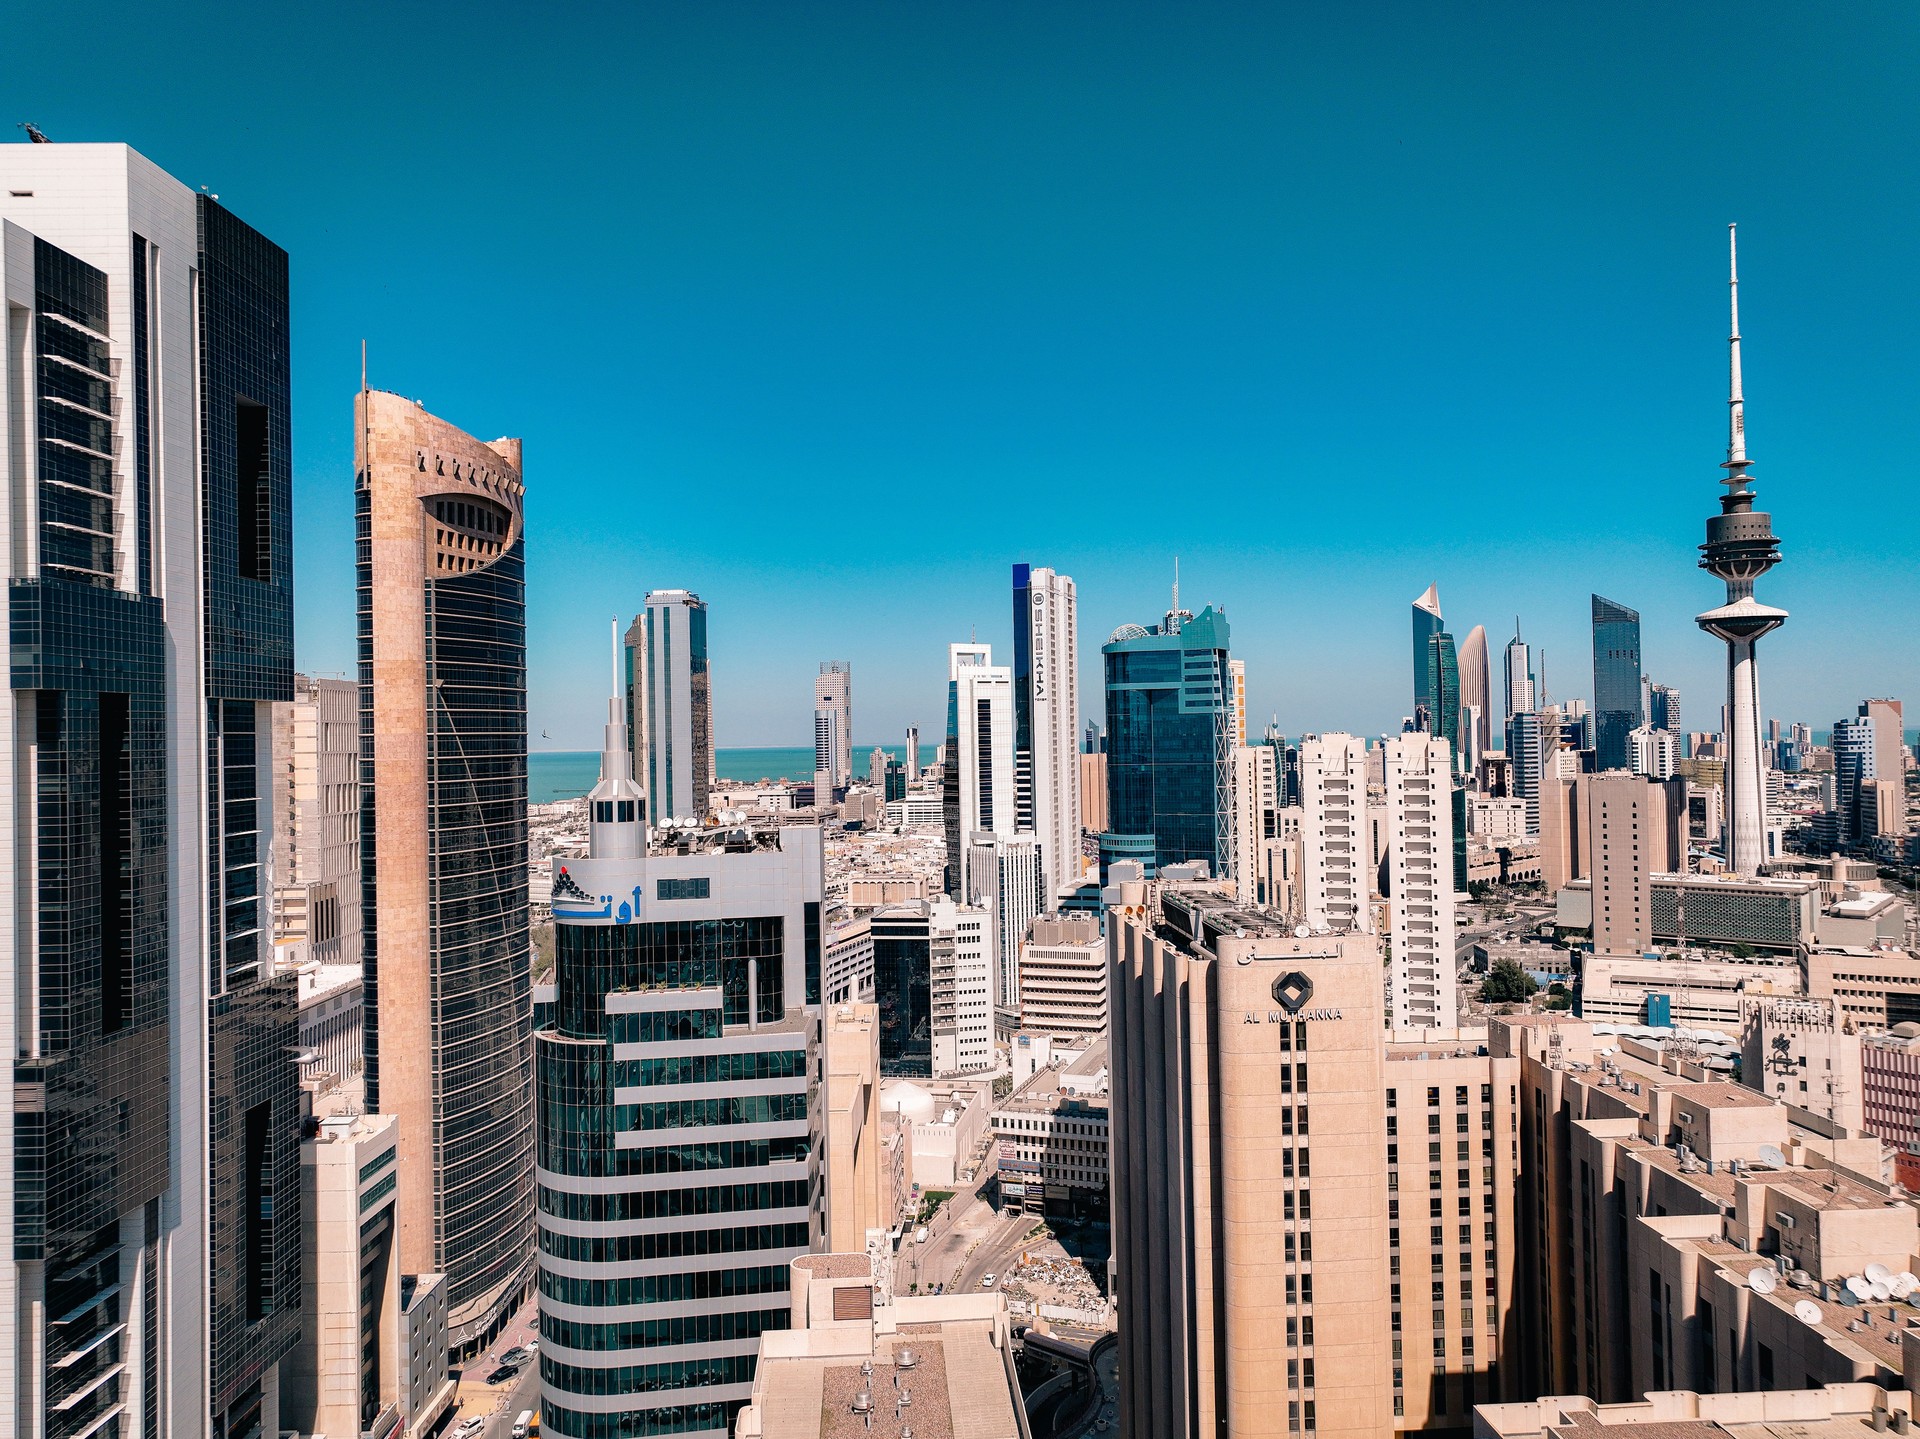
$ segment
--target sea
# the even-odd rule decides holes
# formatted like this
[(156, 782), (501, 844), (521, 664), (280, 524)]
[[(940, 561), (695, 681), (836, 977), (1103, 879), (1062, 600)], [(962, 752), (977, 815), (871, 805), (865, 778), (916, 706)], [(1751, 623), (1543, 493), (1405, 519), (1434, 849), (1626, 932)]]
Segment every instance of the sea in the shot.
[[(585, 796), (599, 779), (599, 752), (537, 751), (529, 754), (529, 801), (538, 805)], [(749, 782), (762, 779), (813, 780), (814, 749), (809, 747), (719, 748), (715, 758), (716, 779), (725, 782)], [(864, 777), (873, 745), (854, 746), (853, 763), (856, 776)], [(906, 746), (897, 744), (880, 746), (890, 757), (904, 760)], [(932, 746), (922, 742), (920, 759), (923, 765), (931, 760)]]

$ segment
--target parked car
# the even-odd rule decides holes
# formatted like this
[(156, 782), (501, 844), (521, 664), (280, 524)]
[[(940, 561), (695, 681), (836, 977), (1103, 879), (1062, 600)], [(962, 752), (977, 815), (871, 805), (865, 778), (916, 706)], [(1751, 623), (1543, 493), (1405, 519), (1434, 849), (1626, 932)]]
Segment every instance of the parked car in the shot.
[(500, 1356), (500, 1361), (503, 1366), (512, 1366), (517, 1369), (532, 1361), (535, 1351), (529, 1347), (516, 1345), (503, 1352)]
[(519, 1371), (515, 1366), (508, 1364), (502, 1364), (488, 1375), (485, 1382), (491, 1387), (510, 1382), (518, 1376)]

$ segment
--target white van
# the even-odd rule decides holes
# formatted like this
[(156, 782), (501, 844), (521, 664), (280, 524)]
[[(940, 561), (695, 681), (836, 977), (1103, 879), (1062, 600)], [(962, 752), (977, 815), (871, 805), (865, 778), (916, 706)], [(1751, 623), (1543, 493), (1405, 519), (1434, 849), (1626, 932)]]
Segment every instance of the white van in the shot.
[(512, 1431), (512, 1439), (528, 1439), (533, 1433), (534, 1413), (530, 1409), (521, 1412), (514, 1424)]

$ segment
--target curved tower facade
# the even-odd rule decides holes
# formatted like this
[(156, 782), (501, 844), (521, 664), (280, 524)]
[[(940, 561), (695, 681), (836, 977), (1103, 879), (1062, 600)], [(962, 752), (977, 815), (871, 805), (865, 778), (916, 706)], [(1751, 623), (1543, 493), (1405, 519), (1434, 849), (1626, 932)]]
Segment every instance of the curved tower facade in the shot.
[(362, 840), (368, 1107), (398, 1118), (400, 1253), (403, 1272), (448, 1275), (450, 1348), (458, 1355), (481, 1346), (529, 1287), (533, 1262), (532, 1071), (526, 813), (527, 789), (522, 495), (518, 440), (481, 443), (399, 395), (363, 390), (357, 400), (357, 540), (361, 699)]
[(1787, 611), (1760, 603), (1754, 596), (1755, 581), (1780, 561), (1777, 538), (1772, 533), (1770, 514), (1755, 509), (1745, 443), (1734, 227), (1730, 226), (1730, 421), (1726, 484), (1720, 513), (1709, 518), (1700, 566), (1726, 583), (1726, 604), (1696, 616), (1697, 625), (1726, 644), (1728, 652), (1728, 732), (1726, 861), (1735, 874), (1757, 875), (1765, 858), (1765, 812), (1764, 773), (1759, 759), (1761, 737), (1756, 646), (1759, 639), (1785, 623)]

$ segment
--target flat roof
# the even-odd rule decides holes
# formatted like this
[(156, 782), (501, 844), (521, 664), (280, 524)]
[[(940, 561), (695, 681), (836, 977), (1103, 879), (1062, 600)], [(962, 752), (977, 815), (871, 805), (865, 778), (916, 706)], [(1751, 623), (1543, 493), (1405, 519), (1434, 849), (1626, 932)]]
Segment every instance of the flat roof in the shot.
[[(772, 1439), (897, 1439), (909, 1425), (916, 1439), (1016, 1439), (1019, 1430), (1003, 1356), (991, 1341), (991, 1325), (983, 1320), (904, 1325), (893, 1335), (877, 1335), (874, 1354), (762, 1358), (764, 1432)], [(911, 1352), (912, 1368), (896, 1367), (901, 1351)], [(856, 1412), (856, 1398), (867, 1394), (870, 1408)]]

